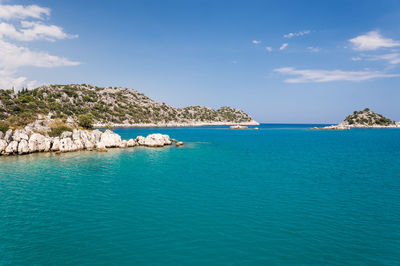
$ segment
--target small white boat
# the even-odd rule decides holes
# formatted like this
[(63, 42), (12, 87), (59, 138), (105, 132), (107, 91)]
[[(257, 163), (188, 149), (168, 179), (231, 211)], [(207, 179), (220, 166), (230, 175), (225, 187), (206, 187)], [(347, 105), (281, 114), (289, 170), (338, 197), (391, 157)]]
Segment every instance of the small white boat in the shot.
[(229, 127), (231, 128), (229, 129), (248, 129), (248, 127), (246, 126), (238, 125), (234, 125)]

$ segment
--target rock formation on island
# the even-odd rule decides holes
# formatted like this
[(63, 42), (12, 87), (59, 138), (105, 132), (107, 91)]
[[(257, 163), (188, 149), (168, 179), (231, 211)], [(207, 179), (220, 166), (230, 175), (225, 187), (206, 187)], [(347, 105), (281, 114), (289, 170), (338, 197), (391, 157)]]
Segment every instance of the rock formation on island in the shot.
[(396, 122), (372, 111), (368, 107), (363, 110), (359, 111), (354, 111), (352, 115), (347, 116), (344, 121), (336, 125), (327, 126), (322, 128), (317, 129), (336, 130), (348, 130), (352, 128), (400, 128), (400, 122)]
[(137, 146), (156, 147), (161, 147), (175, 143), (176, 146), (180, 146), (184, 143), (171, 139), (168, 135), (158, 134), (151, 134), (146, 137), (139, 136), (134, 139), (122, 140), (121, 136), (108, 129), (103, 132), (97, 129), (93, 130), (82, 129), (75, 121), (71, 120), (64, 122), (57, 118), (55, 120), (50, 113), (48, 116), (44, 117), (40, 115), (38, 119), (22, 128), (16, 129), (10, 129), (4, 128), (0, 123), (0, 155), (19, 155), (40, 152), (69, 152), (81, 150), (88, 150), (107, 151), (107, 148), (124, 148)]
[(130, 89), (117, 87), (107, 87), (103, 88), (85, 84), (75, 85), (45, 85), (32, 90), (24, 89), (16, 93), (12, 90), (0, 90), (0, 120), (7, 120), (11, 123), (26, 124), (33, 122), (38, 114), (46, 115), (51, 112), (55, 117), (62, 119), (72, 118), (77, 119), (79, 115), (90, 114), (93, 118), (95, 127), (102, 127), (109, 125), (114, 127), (135, 126), (189, 126), (212, 125), (229, 125), (238, 124), (257, 125), (258, 123), (241, 110), (228, 107), (222, 107), (216, 110), (201, 106), (190, 106), (183, 108), (175, 108), (163, 103), (156, 102), (138, 91)]

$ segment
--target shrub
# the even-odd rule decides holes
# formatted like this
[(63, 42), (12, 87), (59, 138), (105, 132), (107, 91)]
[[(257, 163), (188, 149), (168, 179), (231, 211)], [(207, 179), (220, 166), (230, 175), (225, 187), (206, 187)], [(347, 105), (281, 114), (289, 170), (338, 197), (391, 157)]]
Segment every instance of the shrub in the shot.
[(60, 136), (63, 132), (68, 131), (72, 131), (72, 129), (71, 128), (64, 125), (62, 125), (57, 127), (50, 129), (52, 130), (48, 133), (50, 137), (55, 137)]
[(9, 124), (8, 123), (4, 121), (0, 121), (0, 132), (1, 130), (4, 134), (9, 128)]
[(78, 116), (78, 124), (82, 127), (87, 129), (91, 129), (93, 126), (93, 116), (90, 114), (83, 114)]

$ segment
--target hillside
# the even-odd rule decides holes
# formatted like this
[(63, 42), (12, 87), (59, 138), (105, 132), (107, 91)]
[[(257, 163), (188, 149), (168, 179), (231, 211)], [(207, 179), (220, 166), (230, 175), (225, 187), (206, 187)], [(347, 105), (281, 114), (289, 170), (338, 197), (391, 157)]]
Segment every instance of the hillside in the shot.
[(36, 120), (38, 114), (46, 115), (51, 112), (56, 118), (66, 119), (70, 117), (75, 119), (82, 114), (92, 114), (96, 125), (141, 125), (145, 124), (160, 125), (170, 125), (177, 124), (181, 125), (204, 124), (258, 124), (252, 118), (241, 110), (228, 107), (222, 107), (217, 110), (201, 106), (190, 106), (183, 108), (175, 108), (163, 103), (156, 102), (138, 91), (126, 88), (110, 87), (103, 88), (85, 84), (75, 85), (47, 85), (31, 90), (23, 90), (16, 93), (11, 90), (0, 90), (0, 120), (7, 120), (8, 124), (25, 125)]
[(353, 128), (393, 128), (400, 127), (400, 124), (380, 114), (374, 112), (367, 108), (363, 109), (365, 110), (354, 111), (352, 115), (347, 116), (344, 121), (336, 125), (325, 127), (322, 129), (336, 129), (341, 130)]

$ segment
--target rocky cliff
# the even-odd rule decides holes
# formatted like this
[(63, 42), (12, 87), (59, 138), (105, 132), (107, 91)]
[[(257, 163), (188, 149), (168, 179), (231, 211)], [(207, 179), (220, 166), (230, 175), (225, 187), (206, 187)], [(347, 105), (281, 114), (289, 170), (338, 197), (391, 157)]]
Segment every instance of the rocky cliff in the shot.
[(191, 106), (183, 108), (175, 108), (163, 103), (156, 102), (138, 91), (126, 88), (110, 87), (103, 88), (85, 84), (79, 85), (47, 85), (31, 90), (23, 90), (16, 93), (11, 90), (0, 90), (0, 120), (7, 120), (10, 124), (25, 125), (34, 121), (39, 113), (45, 115), (51, 113), (57, 118), (65, 119), (70, 118), (75, 119), (82, 114), (92, 114), (95, 126), (111, 125), (116, 126), (144, 126), (148, 125), (157, 126), (174, 126), (220, 124), (259, 124), (241, 110), (228, 107), (222, 107), (217, 110), (201, 106)]

